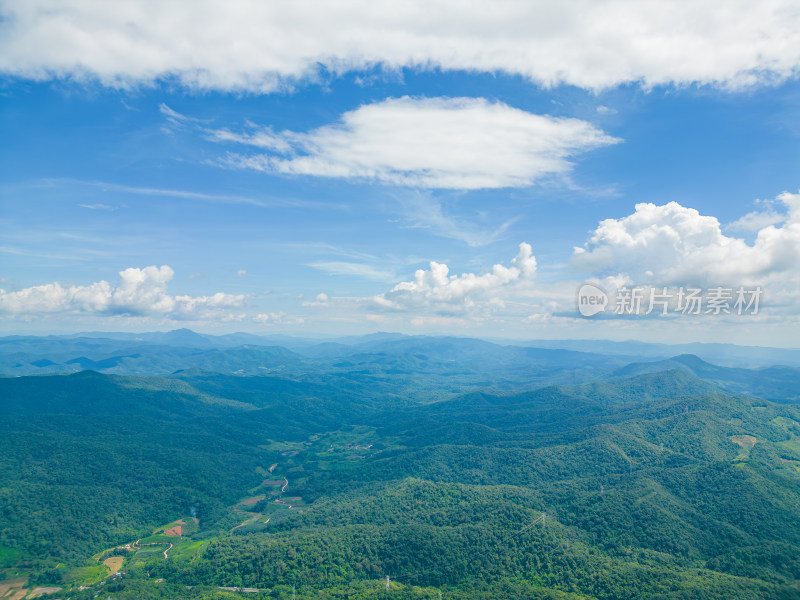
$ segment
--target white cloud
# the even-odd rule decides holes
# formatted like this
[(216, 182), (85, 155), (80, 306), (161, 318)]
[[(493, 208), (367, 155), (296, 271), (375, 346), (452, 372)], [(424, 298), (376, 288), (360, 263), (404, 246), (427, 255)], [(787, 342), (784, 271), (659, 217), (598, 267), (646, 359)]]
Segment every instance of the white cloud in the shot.
[(285, 317), (285, 313), (279, 312), (271, 312), (269, 313), (260, 313), (253, 317), (253, 321), (257, 323), (264, 324), (275, 324), (282, 323)]
[(229, 320), (239, 320), (243, 315), (223, 314), (228, 310), (241, 307), (246, 300), (246, 296), (229, 294), (218, 292), (210, 296), (192, 297), (184, 295), (175, 297), (175, 306), (168, 316), (175, 319), (201, 319), (212, 318), (219, 315), (223, 316)]
[(236, 273), (238, 277), (246, 277), (247, 275), (247, 271), (244, 269), (238, 269)]
[(742, 86), (794, 77), (800, 64), (800, 13), (794, 0), (731, 0), (722, 4), (716, 0), (639, 2), (616, 0), (515, 1), (503, 0), (469, 2), (414, 0), (398, 3), (351, 0), (344, 2), (231, 0), (221, 3), (214, 0), (132, 0), (122, 3), (93, 0), (4, 0), (0, 22), (0, 72), (30, 78), (92, 78), (107, 85), (124, 86), (168, 79), (196, 89), (271, 91), (304, 80), (318, 80), (322, 69), (336, 76), (353, 70), (414, 68), (511, 73), (545, 85), (567, 84), (596, 89), (637, 81), (646, 85), (702, 83)]
[(763, 211), (754, 211), (747, 214), (733, 222), (726, 225), (724, 228), (730, 231), (751, 232), (756, 232), (770, 225), (778, 224), (784, 221), (785, 215), (779, 213), (771, 209)]
[(242, 306), (246, 300), (246, 296), (221, 293), (201, 297), (172, 296), (167, 293), (167, 285), (175, 272), (167, 265), (159, 267), (129, 268), (119, 272), (119, 280), (115, 288), (104, 280), (85, 286), (63, 286), (57, 282), (12, 291), (0, 290), (0, 312), (13, 315), (60, 313), (86, 313), (102, 315), (124, 315), (137, 316), (160, 315), (175, 319), (206, 318), (219, 315), (224, 311)]
[(317, 261), (307, 265), (332, 275), (345, 275), (354, 276), (377, 280), (385, 280), (391, 277), (390, 273), (384, 270), (371, 265), (366, 264), (341, 261)]
[(599, 114), (606, 115), (613, 115), (618, 113), (619, 112), (615, 109), (603, 105), (599, 105), (596, 110)]
[(543, 178), (567, 173), (571, 168), (570, 158), (585, 151), (619, 141), (582, 120), (538, 115), (481, 98), (421, 98), (401, 97), (363, 106), (344, 114), (339, 122), (304, 133), (261, 130), (246, 134), (233, 134), (224, 130), (209, 133), (211, 139), (237, 142), (268, 149), (271, 153), (245, 156), (231, 153), (222, 162), (230, 166), (284, 174), (363, 179), (389, 184), (427, 188), (472, 189), (528, 186)]
[[(302, 302), (302, 307), (327, 307), (331, 305), (331, 299), (326, 293), (322, 292), (322, 293), (317, 294), (314, 301), (308, 301)], [(340, 301), (343, 299), (337, 298), (334, 300)]]
[(377, 307), (393, 310), (413, 310), (418, 309), (444, 313), (468, 312), (494, 304), (498, 305), (503, 302), (499, 296), (503, 289), (513, 284), (533, 277), (536, 271), (536, 260), (528, 243), (520, 243), (519, 252), (508, 267), (496, 263), (489, 272), (481, 275), (466, 273), (459, 275), (450, 275), (448, 266), (431, 260), (429, 270), (417, 269), (413, 281), (401, 282), (392, 289), (370, 299)]
[(785, 206), (787, 212), (781, 218), (780, 227), (770, 223), (759, 230), (752, 244), (724, 234), (716, 217), (701, 215), (698, 211), (673, 202), (660, 206), (645, 203), (637, 204), (633, 214), (619, 219), (608, 219), (601, 222), (583, 248), (576, 248), (573, 260), (574, 265), (601, 275), (625, 274), (635, 283), (661, 285), (715, 285), (720, 284), (743, 285), (774, 281), (783, 287), (800, 277), (800, 195), (786, 192), (776, 198)]

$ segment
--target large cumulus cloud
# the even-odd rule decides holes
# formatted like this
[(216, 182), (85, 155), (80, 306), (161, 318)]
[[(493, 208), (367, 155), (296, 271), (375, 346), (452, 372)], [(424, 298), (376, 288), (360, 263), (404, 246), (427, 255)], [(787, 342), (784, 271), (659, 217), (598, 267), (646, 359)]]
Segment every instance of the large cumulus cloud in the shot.
[(745, 284), (761, 282), (780, 274), (800, 276), (800, 195), (786, 192), (777, 197), (786, 210), (777, 223), (765, 226), (758, 231), (753, 242), (748, 244), (744, 239), (726, 235), (716, 217), (700, 214), (697, 210), (672, 202), (659, 206), (648, 203), (637, 204), (633, 214), (617, 219), (607, 219), (601, 222), (583, 247), (576, 248), (573, 258), (574, 265), (599, 274), (610, 275), (623, 272), (639, 282), (662, 283), (666, 285), (689, 284)]

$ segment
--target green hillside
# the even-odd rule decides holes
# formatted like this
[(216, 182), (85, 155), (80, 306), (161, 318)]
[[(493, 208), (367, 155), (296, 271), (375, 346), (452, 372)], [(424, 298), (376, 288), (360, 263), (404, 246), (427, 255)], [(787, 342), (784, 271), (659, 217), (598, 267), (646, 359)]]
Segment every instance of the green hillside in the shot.
[[(610, 376), (590, 383), (543, 387), (523, 392), (475, 390), (432, 403), (429, 395), (412, 393), (416, 386), (445, 390), (448, 374), (415, 372), (414, 388), (402, 378), (398, 388), (373, 373), (308, 377), (227, 375), (188, 369), (166, 378), (107, 375), (94, 372), (0, 379), (0, 570), (9, 581), (26, 576), (29, 586), (49, 584), (69, 590), (70, 599), (94, 598), (99, 591), (113, 598), (240, 598), (231, 588), (254, 587), (253, 596), (313, 598), (475, 598), (800, 598), (800, 479), (800, 407), (733, 394), (693, 368)], [(119, 555), (123, 569), (108, 580), (102, 560)], [(466, 348), (450, 370), (467, 369), (476, 349)]]

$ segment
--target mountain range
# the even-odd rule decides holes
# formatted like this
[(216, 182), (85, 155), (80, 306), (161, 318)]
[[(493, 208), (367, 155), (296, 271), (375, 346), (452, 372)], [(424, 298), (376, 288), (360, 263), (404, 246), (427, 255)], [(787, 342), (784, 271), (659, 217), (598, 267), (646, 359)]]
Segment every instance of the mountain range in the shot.
[(588, 598), (800, 598), (800, 482), (800, 411), (797, 366), (720, 366), (686, 353), (656, 359), (455, 338), (384, 335), (324, 341), (288, 340), (268, 345), (230, 335), (217, 339), (182, 330), (165, 334), (0, 339), (0, 540), (0, 572), (9, 592), (47, 588), (51, 598), (235, 598), (248, 588), (247, 597), (348, 598)]

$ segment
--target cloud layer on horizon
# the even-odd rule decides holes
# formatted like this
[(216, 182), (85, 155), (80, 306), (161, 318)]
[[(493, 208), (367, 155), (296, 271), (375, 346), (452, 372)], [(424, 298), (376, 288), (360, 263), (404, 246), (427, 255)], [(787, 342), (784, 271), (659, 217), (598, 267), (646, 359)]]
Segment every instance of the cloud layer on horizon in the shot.
[[(572, 266), (610, 290), (623, 286), (666, 287), (689, 286), (765, 286), (765, 298), (774, 317), (796, 315), (800, 286), (800, 194), (784, 192), (775, 199), (784, 209), (779, 223), (762, 226), (751, 243), (725, 234), (717, 218), (673, 202), (661, 206), (647, 203), (636, 204), (633, 214), (601, 221), (583, 246), (573, 250)], [(563, 268), (557, 274), (551, 270), (548, 283), (533, 283), (539, 265), (529, 244), (521, 243), (517, 254), (507, 265), (496, 263), (482, 273), (470, 272), (452, 274), (447, 264), (435, 261), (382, 293), (355, 298), (319, 293), (314, 302), (301, 302), (301, 306), (348, 318), (366, 318), (365, 312), (419, 319), (444, 317), (480, 321), (496, 318), (568, 318), (577, 284), (576, 273)], [(288, 316), (272, 307), (253, 306), (250, 315), (243, 308), (249, 296), (219, 292), (205, 296), (172, 295), (166, 289), (175, 272), (168, 266), (124, 269), (115, 287), (104, 280), (87, 285), (64, 285), (54, 282), (13, 291), (0, 290), (0, 315), (15, 318), (67, 314), (103, 317), (124, 316), (165, 318), (175, 320), (217, 321), (251, 319), (258, 324), (302, 324), (303, 315)], [(354, 274), (378, 280), (388, 278), (389, 273), (363, 272), (348, 262), (312, 265), (332, 273)]]
[(209, 296), (194, 297), (186, 295), (172, 296), (167, 293), (167, 285), (175, 273), (167, 264), (160, 267), (129, 268), (119, 272), (119, 280), (115, 288), (104, 280), (85, 286), (63, 286), (57, 282), (12, 291), (0, 290), (0, 314), (15, 315), (26, 315), (68, 313), (102, 315), (152, 316), (157, 315), (180, 320), (228, 317), (228, 311), (243, 306), (247, 296), (227, 294), (219, 292)]

